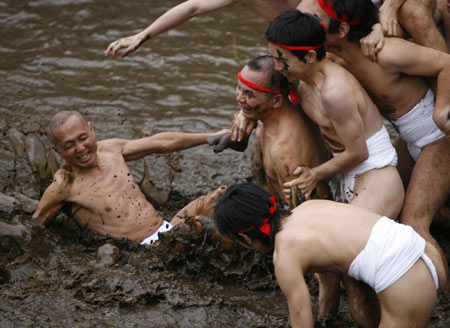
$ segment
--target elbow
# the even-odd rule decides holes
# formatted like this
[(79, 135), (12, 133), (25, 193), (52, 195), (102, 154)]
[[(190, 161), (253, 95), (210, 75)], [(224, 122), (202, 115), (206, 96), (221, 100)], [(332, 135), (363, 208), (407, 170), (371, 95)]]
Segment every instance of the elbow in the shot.
[(450, 110), (443, 111), (439, 111), (435, 110), (433, 114), (433, 119), (436, 124), (445, 134), (449, 135), (450, 133)]

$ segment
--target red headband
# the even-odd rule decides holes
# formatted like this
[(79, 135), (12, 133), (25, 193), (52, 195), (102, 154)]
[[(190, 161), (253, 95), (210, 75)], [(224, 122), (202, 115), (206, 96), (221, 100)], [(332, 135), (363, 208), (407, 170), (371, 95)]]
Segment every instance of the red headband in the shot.
[[(275, 94), (279, 94), (281, 93), (280, 90), (275, 90), (267, 88), (261, 87), (243, 78), (240, 72), (237, 75), (239, 80), (251, 88), (257, 90), (269, 93)], [(297, 93), (296, 92), (291, 90), (290, 93), (291, 100), (292, 102), (296, 102), (298, 99), (299, 98)]]
[(270, 41), (270, 43), (287, 50), (312, 50), (320, 48), (323, 45), (311, 46), (290, 46), (279, 43), (274, 41)]
[(356, 25), (360, 24), (360, 20), (359, 18), (355, 18), (351, 20), (348, 19), (347, 15), (343, 14), (342, 13), (342, 18), (339, 18), (337, 13), (335, 9), (332, 5), (331, 0), (318, 0), (319, 5), (326, 14), (335, 20), (341, 22), (345, 22), (349, 24), (350, 25)]
[(275, 90), (259, 86), (243, 78), (240, 72), (237, 75), (239, 80), (251, 88), (257, 90), (269, 93), (275, 94), (279, 94), (281, 93), (280, 90)]
[(275, 212), (277, 210), (275, 198), (274, 196), (269, 196), (270, 201), (271, 199), (272, 205), (269, 209), (270, 213), (270, 216), (262, 220), (263, 222), (261, 225), (257, 226), (253, 226), (245, 230), (237, 230), (234, 232), (241, 233), (245, 233), (249, 231), (253, 230), (257, 228), (263, 233), (269, 236), (270, 238), (271, 233), (270, 226), (269, 222), (272, 216)]

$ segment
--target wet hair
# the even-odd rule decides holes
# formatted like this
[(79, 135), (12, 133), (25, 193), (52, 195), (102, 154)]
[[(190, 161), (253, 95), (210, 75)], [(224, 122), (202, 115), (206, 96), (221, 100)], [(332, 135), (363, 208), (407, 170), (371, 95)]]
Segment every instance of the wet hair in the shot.
[[(243, 229), (245, 234), (252, 239), (258, 240), (267, 245), (273, 245), (275, 241), (275, 235), (280, 229), (280, 222), (281, 218), (292, 213), (288, 210), (277, 207), (277, 210), (271, 215), (270, 208), (273, 204), (269, 197), (272, 195), (263, 188), (253, 183), (244, 183), (230, 186), (220, 198), (215, 209), (215, 222), (220, 233), (234, 240), (238, 240), (246, 244), (246, 240), (237, 233)], [(264, 224), (263, 219), (269, 217), (270, 229), (270, 237), (257, 229), (250, 229)], [(244, 231), (248, 229), (252, 230)]]
[[(326, 4), (330, 3), (337, 13), (338, 17), (348, 17), (348, 20), (359, 19), (360, 23), (353, 25), (349, 25), (350, 28), (346, 38), (349, 42), (353, 42), (357, 41), (371, 33), (373, 25), (379, 22), (378, 14), (378, 10), (371, 0), (323, 0)], [(338, 33), (341, 22), (330, 18), (330, 24), (328, 29), (328, 33), (333, 34)]]
[(60, 126), (66, 122), (70, 117), (74, 116), (74, 115), (79, 117), (84, 123), (87, 127), (87, 124), (85, 120), (82, 116), (78, 111), (63, 111), (56, 113), (52, 118), (46, 129), (47, 136), (53, 145), (57, 146), (57, 142), (55, 139), (53, 134), (53, 130), (57, 127)]
[[(326, 36), (324, 29), (318, 20), (310, 14), (300, 12), (298, 9), (290, 9), (277, 16), (266, 31), (265, 36), (269, 42), (275, 42), (290, 46), (322, 46), (314, 50), (317, 54), (317, 60), (320, 61), (325, 57), (326, 52), (323, 46)], [(295, 56), (304, 62), (306, 62), (304, 58), (308, 52), (307, 50), (290, 50)]]
[[(275, 63), (273, 57), (269, 55), (264, 55), (252, 59), (247, 62), (247, 67), (253, 71), (264, 72), (269, 72), (270, 76), (269, 77), (268, 85), (264, 86), (273, 90), (279, 90), (283, 96), (288, 96), (289, 92), (290, 92), (288, 80), (284, 77), (282, 73), (275, 70)], [(273, 97), (275, 94), (267, 93), (269, 99)]]

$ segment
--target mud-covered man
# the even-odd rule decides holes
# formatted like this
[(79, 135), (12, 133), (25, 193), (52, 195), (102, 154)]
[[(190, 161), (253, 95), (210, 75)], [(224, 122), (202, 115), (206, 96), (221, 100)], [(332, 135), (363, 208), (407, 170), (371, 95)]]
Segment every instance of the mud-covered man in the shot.
[(389, 327), (426, 327), (437, 300), (437, 289), (444, 285), (447, 278), (438, 251), (411, 228), (362, 208), (351, 205), (324, 200), (311, 200), (303, 203), (291, 212), (277, 208), (274, 197), (262, 188), (254, 184), (231, 185), (219, 200), (215, 212), (215, 219), (219, 231), (226, 236), (236, 240), (245, 247), (260, 251), (273, 251), (273, 260), (276, 278), (287, 299), (292, 327), (313, 327), (314, 323), (311, 301), (304, 275), (315, 272), (328, 272), (345, 273), (368, 284), (376, 291), (381, 307), (381, 322), (370, 326)]
[(135, 160), (154, 153), (167, 153), (197, 146), (206, 143), (207, 138), (216, 133), (189, 133), (167, 132), (159, 133), (149, 137), (134, 140), (118, 139), (109, 139), (97, 142), (93, 124), (88, 122), (76, 111), (63, 111), (54, 115), (46, 129), (53, 148), (65, 161), (65, 165), (55, 173), (53, 181), (44, 192), (33, 218), (38, 218), (41, 224), (45, 224), (52, 220), (61, 209), (65, 201), (78, 205), (81, 209), (74, 217), (81, 226), (100, 234), (116, 237), (124, 237), (139, 243), (152, 244), (158, 240), (158, 233), (170, 230), (172, 226), (182, 222), (185, 216), (210, 215), (217, 196), (224, 191), (222, 187), (211, 193), (194, 200), (179, 212), (170, 223), (164, 220), (147, 200), (131, 174), (126, 161)]
[[(290, 101), (288, 97), (296, 95), (290, 93), (289, 84), (285, 77), (275, 69), (274, 59), (270, 56), (266, 55), (249, 60), (238, 74), (236, 90), (236, 101), (241, 109), (235, 116), (235, 121), (245, 121), (251, 126), (258, 124), (255, 137), (252, 156), (254, 176), (276, 196), (277, 200), (286, 204), (290, 202), (283, 193), (283, 184), (295, 178), (292, 173), (297, 166), (315, 167), (329, 159), (330, 154), (316, 127), (303, 112), (298, 104)], [(222, 150), (228, 140), (223, 140), (223, 137), (230, 137), (230, 131), (224, 135), (213, 138), (216, 145), (215, 151)], [(327, 196), (328, 185), (320, 184), (317, 196), (321, 198)]]

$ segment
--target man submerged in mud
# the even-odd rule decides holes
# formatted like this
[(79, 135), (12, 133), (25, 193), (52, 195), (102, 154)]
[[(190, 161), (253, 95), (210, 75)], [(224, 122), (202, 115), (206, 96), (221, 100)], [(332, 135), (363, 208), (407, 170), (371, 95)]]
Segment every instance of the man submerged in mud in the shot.
[(173, 226), (182, 222), (186, 216), (210, 215), (218, 195), (223, 193), (223, 187), (190, 203), (175, 216), (170, 223), (164, 220), (147, 200), (134, 180), (125, 161), (135, 160), (154, 153), (167, 153), (197, 146), (206, 143), (207, 138), (218, 133), (189, 133), (167, 132), (159, 133), (149, 137), (134, 140), (110, 139), (97, 142), (93, 124), (88, 122), (76, 111), (63, 111), (54, 115), (46, 129), (53, 148), (65, 161), (65, 165), (55, 173), (53, 181), (45, 191), (33, 216), (43, 224), (50, 222), (62, 208), (64, 202), (70, 202), (82, 208), (74, 216), (76, 221), (83, 227), (100, 234), (118, 238), (123, 237), (142, 244), (152, 244), (158, 240), (158, 233), (170, 230)]
[(313, 314), (307, 285), (303, 275), (315, 272), (328, 272), (345, 273), (368, 284), (376, 291), (382, 313), (380, 322), (374, 322), (372, 326), (389, 327), (426, 327), (434, 308), (437, 298), (437, 290), (446, 283), (447, 277), (438, 251), (410, 227), (399, 223), (361, 207), (324, 200), (310, 200), (303, 203), (292, 211), (277, 208), (274, 197), (262, 188), (254, 184), (246, 183), (228, 187), (216, 206), (215, 218), (218, 229), (222, 234), (239, 242), (242, 246), (259, 251), (270, 251), (273, 247), (273, 259), (276, 278), (287, 299), (292, 327), (314, 327)]

